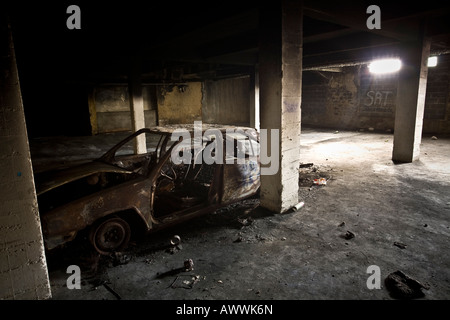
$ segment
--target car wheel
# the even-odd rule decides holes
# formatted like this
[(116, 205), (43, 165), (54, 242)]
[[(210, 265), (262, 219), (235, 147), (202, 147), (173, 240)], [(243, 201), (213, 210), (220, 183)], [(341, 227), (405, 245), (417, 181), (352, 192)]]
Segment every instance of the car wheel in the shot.
[(93, 226), (91, 230), (90, 239), (96, 251), (103, 255), (108, 255), (114, 252), (124, 249), (127, 245), (130, 239), (131, 233), (131, 229), (129, 225), (126, 221), (122, 219), (117, 217), (113, 217), (105, 220)]

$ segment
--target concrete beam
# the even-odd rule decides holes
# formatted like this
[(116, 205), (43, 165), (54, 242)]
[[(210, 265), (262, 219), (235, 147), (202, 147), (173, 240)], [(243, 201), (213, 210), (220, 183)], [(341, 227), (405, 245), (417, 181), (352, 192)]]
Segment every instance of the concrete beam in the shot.
[[(134, 132), (145, 127), (144, 101), (142, 92), (141, 69), (141, 63), (139, 58), (135, 58), (131, 63), (132, 65), (131, 70), (129, 76), (129, 88), (130, 106), (132, 122), (132, 129)], [(146, 138), (144, 133), (135, 138), (135, 144), (134, 146), (136, 154), (143, 154), (147, 152), (146, 145)]]
[(400, 70), (398, 84), (394, 131), (394, 142), (392, 160), (395, 162), (412, 162), (419, 159), (425, 101), (427, 78), (428, 71), (427, 62), (430, 50), (430, 40), (424, 38), (418, 41), (403, 43), (401, 47), (401, 51), (402, 69)]
[(49, 281), (44, 247), (35, 188), (30, 152), (15, 54), (10, 27), (0, 11), (0, 164), (0, 300), (7, 299), (46, 299), (51, 297), (51, 291)]
[(259, 69), (261, 130), (266, 129), (279, 129), (279, 171), (273, 175), (261, 175), (261, 206), (275, 212), (284, 212), (298, 203), (298, 186), (300, 155), (301, 90), (302, 72), (302, 2), (285, 0), (280, 2), (266, 2), (261, 9), (261, 23)]

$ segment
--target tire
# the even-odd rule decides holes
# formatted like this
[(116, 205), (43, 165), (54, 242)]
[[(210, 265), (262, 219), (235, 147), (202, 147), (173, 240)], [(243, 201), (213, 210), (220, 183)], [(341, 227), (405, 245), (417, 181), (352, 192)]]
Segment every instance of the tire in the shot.
[(131, 229), (129, 224), (124, 220), (120, 218), (116, 217), (112, 217), (95, 224), (92, 228), (90, 234), (90, 240), (92, 244), (97, 252), (103, 255), (108, 255), (114, 252), (120, 251), (124, 249), (128, 244), (131, 236)]

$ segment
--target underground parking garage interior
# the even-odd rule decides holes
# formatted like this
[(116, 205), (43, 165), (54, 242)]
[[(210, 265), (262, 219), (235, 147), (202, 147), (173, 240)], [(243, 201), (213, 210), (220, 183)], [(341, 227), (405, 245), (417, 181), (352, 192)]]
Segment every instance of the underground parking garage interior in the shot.
[[(447, 300), (450, 296), (450, 29), (450, 7), (445, 2), (337, 1), (284, 0), (263, 2), (225, 1), (208, 5), (190, 2), (40, 2), (8, 2), (1, 9), (0, 168), (0, 300), (233, 300), (234, 304), (250, 301), (261, 308), (254, 312), (272, 312), (271, 303), (276, 300)], [(172, 314), (208, 311), (185, 307), (171, 310)]]

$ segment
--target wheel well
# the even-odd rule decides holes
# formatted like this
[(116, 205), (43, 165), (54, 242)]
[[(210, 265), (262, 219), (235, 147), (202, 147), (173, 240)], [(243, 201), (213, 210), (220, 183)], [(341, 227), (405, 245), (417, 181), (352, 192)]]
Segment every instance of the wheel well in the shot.
[(116, 216), (121, 218), (127, 222), (130, 226), (131, 230), (131, 234), (132, 238), (135, 238), (140, 237), (144, 235), (147, 228), (146, 227), (145, 221), (143, 219), (136, 211), (132, 209), (127, 210), (111, 214), (106, 217), (115, 216)]

